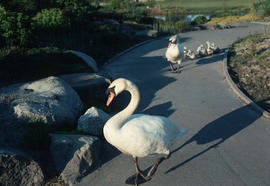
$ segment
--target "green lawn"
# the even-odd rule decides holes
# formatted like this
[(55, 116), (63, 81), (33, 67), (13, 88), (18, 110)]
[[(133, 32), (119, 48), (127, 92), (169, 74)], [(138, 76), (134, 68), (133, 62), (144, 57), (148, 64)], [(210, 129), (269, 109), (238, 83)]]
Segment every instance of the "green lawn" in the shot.
[(219, 10), (224, 11), (224, 7), (227, 10), (232, 10), (238, 8), (245, 9), (249, 8), (250, 5), (254, 0), (207, 0), (163, 0), (165, 1), (161, 1), (157, 2), (160, 6), (162, 9), (167, 8), (184, 8), (191, 11), (207, 12), (208, 11), (217, 11)]

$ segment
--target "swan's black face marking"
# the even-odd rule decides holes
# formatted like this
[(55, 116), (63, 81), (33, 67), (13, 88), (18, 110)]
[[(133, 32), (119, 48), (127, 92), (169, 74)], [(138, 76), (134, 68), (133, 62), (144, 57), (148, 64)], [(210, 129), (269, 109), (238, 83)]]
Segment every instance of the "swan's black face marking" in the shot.
[(106, 92), (108, 95), (111, 91), (113, 94), (117, 94), (115, 92), (115, 86), (108, 88)]

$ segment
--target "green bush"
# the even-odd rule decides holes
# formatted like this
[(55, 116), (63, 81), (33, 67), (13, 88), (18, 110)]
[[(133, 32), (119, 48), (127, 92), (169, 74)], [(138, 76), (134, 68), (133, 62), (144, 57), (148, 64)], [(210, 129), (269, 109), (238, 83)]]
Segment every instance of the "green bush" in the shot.
[(157, 20), (157, 22), (156, 20), (153, 26), (156, 31), (163, 33), (168, 33), (175, 34), (181, 32), (187, 31), (188, 29), (188, 23), (185, 22), (181, 20), (176, 22), (177, 23), (170, 21)]
[(264, 15), (269, 16), (270, 16), (270, 0), (265, 0), (264, 6), (263, 7), (264, 11)]
[(38, 7), (37, 6), (37, 0), (3, 0), (2, 2), (1, 0), (1, 5), (7, 10), (14, 12), (20, 12), (26, 14), (31, 14), (36, 11)]
[(188, 23), (184, 21), (180, 20), (175, 23), (175, 24), (177, 32), (183, 32), (188, 30)]
[(33, 29), (37, 29), (54, 30), (58, 30), (64, 28), (66, 28), (68, 24), (68, 22), (63, 15), (61, 9), (57, 8), (52, 8), (50, 9), (44, 9), (40, 12), (36, 13), (38, 14), (32, 18), (32, 22), (31, 24)]
[(31, 32), (30, 32), (28, 24), (28, 16), (24, 16), (22, 13), (10, 12), (5, 10), (4, 8), (0, 7), (0, 34), (1, 48), (4, 46), (15, 46), (13, 45), (21, 46), (26, 45), (28, 41)]
[(208, 21), (205, 16), (199, 16), (195, 18), (191, 23), (193, 25), (204, 24)]

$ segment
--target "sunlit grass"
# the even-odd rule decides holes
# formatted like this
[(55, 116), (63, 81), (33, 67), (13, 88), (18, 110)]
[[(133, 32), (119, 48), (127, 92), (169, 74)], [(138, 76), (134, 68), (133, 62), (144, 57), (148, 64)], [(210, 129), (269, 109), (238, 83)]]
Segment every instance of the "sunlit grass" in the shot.
[(162, 1), (158, 2), (158, 3), (162, 9), (167, 8), (184, 8), (188, 10), (201, 11), (207, 12), (208, 11), (224, 11), (224, 9), (228, 9), (226, 10), (237, 8), (249, 8), (250, 4), (254, 1), (252, 0), (236, 0), (238, 1), (232, 0), (164, 0), (166, 1)]

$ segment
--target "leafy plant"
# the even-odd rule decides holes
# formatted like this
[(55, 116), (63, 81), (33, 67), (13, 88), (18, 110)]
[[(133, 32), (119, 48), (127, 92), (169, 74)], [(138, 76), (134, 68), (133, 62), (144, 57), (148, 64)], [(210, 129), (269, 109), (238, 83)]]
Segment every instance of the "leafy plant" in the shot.
[(207, 22), (208, 21), (206, 17), (204, 16), (199, 16), (195, 18), (191, 23), (193, 25), (203, 24)]
[(155, 30), (159, 31), (157, 32), (169, 33), (176, 34), (174, 33), (182, 32), (188, 30), (188, 23), (185, 22), (181, 20), (176, 22), (177, 23), (175, 23), (171, 21), (169, 21), (157, 20), (154, 24), (153, 26)]
[(40, 12), (36, 13), (38, 14), (32, 18), (32, 27), (35, 29), (50, 29), (55, 30), (67, 27), (68, 24), (67, 21), (63, 15), (61, 9), (57, 8), (53, 8), (49, 9), (44, 9)]
[(0, 40), (3, 43), (1, 47), (3, 47), (3, 45), (13, 46), (14, 45), (22, 46), (26, 44), (31, 33), (29, 29), (27, 24), (28, 20), (28, 16), (25, 16), (21, 13), (11, 12), (7, 11), (2, 7), (0, 7)]
[(265, 0), (265, 2), (263, 6), (264, 11), (264, 15), (269, 16), (270, 14), (270, 0)]

